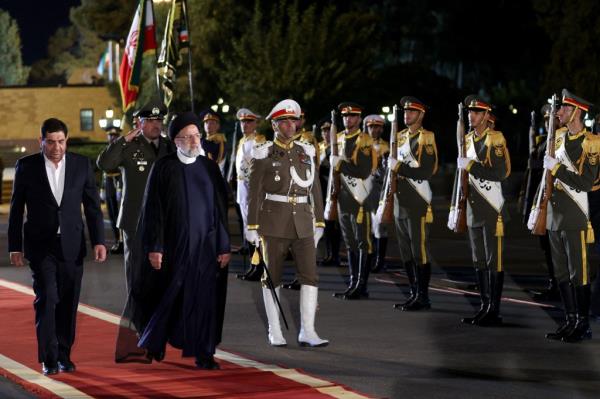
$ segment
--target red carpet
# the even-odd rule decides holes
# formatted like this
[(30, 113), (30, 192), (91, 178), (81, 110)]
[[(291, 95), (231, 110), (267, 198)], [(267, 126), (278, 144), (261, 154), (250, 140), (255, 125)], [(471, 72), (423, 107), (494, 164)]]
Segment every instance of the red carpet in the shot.
[(341, 386), (303, 373), (299, 371), (256, 362), (228, 352), (218, 351), (217, 358), (222, 370), (212, 371), (202, 371), (195, 368), (192, 358), (182, 359), (178, 350), (168, 350), (165, 361), (148, 365), (132, 363), (116, 364), (113, 360), (117, 316), (83, 305), (79, 309), (77, 335), (72, 357), (78, 369), (75, 373), (61, 373), (50, 378), (42, 375), (37, 361), (32, 292), (27, 288), (0, 279), (0, 295), (2, 305), (0, 315), (0, 373), (23, 386), (27, 390), (43, 398), (65, 397), (70, 398), (94, 397), (99, 398), (133, 398), (137, 397), (172, 398), (190, 397), (203, 398), (362, 398), (366, 397)]

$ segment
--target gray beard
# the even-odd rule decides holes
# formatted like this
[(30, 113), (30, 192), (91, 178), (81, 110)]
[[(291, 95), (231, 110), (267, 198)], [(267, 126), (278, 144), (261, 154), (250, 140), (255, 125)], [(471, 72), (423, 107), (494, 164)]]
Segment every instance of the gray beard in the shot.
[(189, 158), (196, 158), (201, 155), (201, 151), (200, 147), (195, 148), (197, 149), (191, 149), (187, 150), (179, 149), (180, 153)]

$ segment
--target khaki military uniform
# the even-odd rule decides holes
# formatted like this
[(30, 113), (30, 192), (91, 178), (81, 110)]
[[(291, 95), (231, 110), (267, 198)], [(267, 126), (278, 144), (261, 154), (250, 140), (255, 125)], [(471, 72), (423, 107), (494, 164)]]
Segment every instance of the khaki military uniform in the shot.
[(135, 235), (139, 216), (149, 172), (155, 160), (162, 156), (175, 151), (175, 146), (171, 141), (161, 136), (158, 140), (158, 149), (141, 134), (128, 142), (122, 136), (107, 147), (99, 156), (97, 160), (98, 167), (105, 171), (113, 171), (120, 168), (122, 179), (122, 199), (117, 224), (123, 231), (125, 266), (128, 285), (130, 284), (130, 275), (135, 253), (141, 249), (136, 247)]
[(421, 128), (412, 134), (408, 128), (397, 133), (398, 152), (397, 158), (400, 162), (396, 165), (397, 190), (394, 194), (394, 216), (400, 251), (404, 262), (413, 262), (417, 264), (429, 264), (429, 225), (433, 220), (431, 205), (432, 194), (428, 181), (437, 170), (438, 162), (437, 149), (433, 132)]
[(321, 160), (321, 146), (318, 140), (311, 131), (303, 130), (295, 136), (294, 140), (298, 140), (303, 143), (312, 145), (315, 149), (315, 157), (317, 169), (318, 170)]
[(551, 198), (548, 203), (547, 224), (555, 269), (556, 278), (560, 282), (570, 281), (576, 286), (584, 286), (590, 283), (590, 274), (588, 258), (588, 244), (594, 241), (593, 232), (589, 218), (589, 210), (587, 192), (591, 191), (595, 180), (598, 176), (598, 155), (600, 151), (600, 138), (585, 130), (575, 134), (570, 134), (564, 128), (556, 132), (556, 141), (555, 145), (556, 157), (560, 162), (551, 172), (555, 179)]
[[(262, 240), (262, 252), (275, 287), (281, 285), (282, 267), (287, 253), (290, 248), (296, 264), (298, 281), (303, 285), (318, 286), (318, 277), (316, 271), (316, 251), (314, 239), (314, 227), (325, 227), (323, 215), (323, 203), (320, 185), (313, 159), (315, 155), (314, 147), (297, 141), (285, 144), (277, 139), (256, 144), (253, 148), (249, 185), (248, 230), (257, 230)], [(292, 175), (292, 166), (297, 176)]]

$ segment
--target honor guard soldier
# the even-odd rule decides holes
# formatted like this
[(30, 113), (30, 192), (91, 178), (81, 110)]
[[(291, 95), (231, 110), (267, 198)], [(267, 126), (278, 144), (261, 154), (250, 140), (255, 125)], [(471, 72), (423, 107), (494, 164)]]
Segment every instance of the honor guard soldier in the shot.
[[(330, 173), (330, 162), (329, 158), (331, 154), (330, 135), (331, 124), (329, 120), (323, 120), (319, 123), (322, 141), (319, 142), (319, 153), (320, 157), (319, 168), (319, 177), (323, 195), (323, 201), (325, 201), (327, 183)], [(338, 222), (334, 220), (325, 220), (325, 232), (324, 236), (326, 248), (326, 255), (319, 265), (323, 266), (337, 266), (341, 263), (339, 258), (341, 234)]]
[[(236, 154), (235, 164), (237, 179), (237, 184), (236, 201), (240, 208), (243, 222), (243, 235), (247, 231), (248, 219), (249, 177), (252, 157), (251, 152), (254, 145), (265, 142), (265, 137), (256, 131), (257, 123), (260, 118), (259, 115), (246, 108), (242, 108), (237, 111), (236, 117), (240, 122), (243, 135), (238, 144)], [(249, 281), (259, 281), (263, 273), (263, 265), (261, 261), (259, 264), (255, 265), (251, 263), (250, 268), (246, 273), (238, 275), (238, 278)], [(249, 243), (249, 253), (254, 253), (255, 249), (252, 243)]]
[(373, 180), (373, 174), (377, 167), (377, 156), (373, 147), (373, 141), (367, 133), (362, 132), (360, 128), (362, 107), (355, 103), (345, 102), (337, 106), (342, 115), (345, 130), (338, 134), (338, 150), (339, 156), (331, 156), (330, 161), (336, 172), (340, 174), (340, 192), (338, 196), (338, 213), (341, 230), (348, 253), (348, 262), (350, 277), (349, 284), (345, 292), (335, 293), (335, 297), (345, 299), (359, 299), (368, 297), (367, 285), (370, 268), (368, 261), (368, 255), (372, 252), (371, 231), (371, 213), (379, 200), (372, 194)]
[(205, 136), (202, 140), (202, 147), (206, 156), (216, 162), (224, 176), (225, 170), (225, 148), (226, 138), (224, 134), (219, 132), (221, 118), (217, 113), (209, 109), (201, 114), (200, 116), (203, 122), (203, 128), (205, 132)]
[(551, 173), (554, 178), (554, 188), (548, 205), (547, 225), (556, 276), (565, 311), (565, 320), (556, 332), (547, 334), (546, 338), (568, 342), (578, 342), (584, 339), (590, 339), (592, 335), (589, 322), (590, 300), (590, 273), (588, 259), (588, 244), (594, 242), (594, 235), (589, 219), (588, 192), (592, 190), (593, 185), (598, 176), (598, 165), (600, 149), (600, 138), (587, 131), (583, 122), (584, 115), (593, 105), (563, 88), (561, 108), (556, 112), (560, 125), (567, 129), (557, 129), (555, 143), (555, 158), (545, 155), (543, 163), (546, 173)]
[(263, 276), (263, 295), (268, 322), (268, 340), (272, 346), (283, 346), (287, 344), (281, 330), (277, 304), (280, 288), (283, 265), (287, 253), (291, 249), (295, 263), (297, 276), (301, 284), (300, 298), (301, 327), (297, 341), (303, 346), (326, 346), (328, 341), (320, 338), (315, 331), (314, 324), (318, 296), (316, 264), (316, 246), (324, 231), (323, 205), (319, 181), (316, 177), (317, 170), (314, 162), (315, 150), (313, 146), (293, 139), (296, 132), (296, 121), (300, 116), (300, 107), (296, 101), (288, 99), (280, 102), (272, 110), (267, 117), (271, 122), (275, 135), (275, 140), (255, 144), (252, 150), (252, 164), (250, 173), (247, 240), (258, 246), (262, 240), (262, 250), (267, 270)]
[[(544, 104), (541, 109), (541, 113), (544, 123), (544, 129), (542, 134), (538, 134), (534, 118), (532, 118), (529, 135), (529, 156), (528, 163), (525, 175), (524, 187), (521, 200), (523, 220), (526, 225), (531, 211), (535, 203), (536, 191), (542, 179), (543, 171), (543, 158), (545, 154), (547, 134), (549, 127), (551, 104)], [(557, 283), (555, 276), (548, 233), (539, 236), (540, 247), (544, 253), (549, 278), (547, 288), (540, 292), (533, 292), (534, 299), (559, 299), (559, 295)], [(555, 120), (555, 125), (559, 122)]]
[(436, 173), (438, 165), (438, 156), (434, 133), (423, 128), (422, 126), (427, 107), (423, 102), (414, 97), (407, 96), (400, 99), (400, 104), (403, 109), (403, 119), (407, 128), (397, 133), (396, 141), (397, 145), (397, 153), (395, 157), (388, 158), (389, 167), (397, 183), (397, 189), (394, 195), (394, 217), (399, 247), (409, 281), (410, 295), (406, 302), (394, 305), (394, 308), (411, 311), (431, 308), (428, 291), (431, 274), (431, 268), (429, 246), (429, 225), (434, 220), (431, 208), (432, 193), (429, 182), (430, 178)]
[(152, 100), (136, 113), (139, 123), (139, 127), (132, 130), (109, 145), (99, 156), (97, 160), (98, 167), (104, 171), (113, 171), (120, 168), (123, 183), (121, 204), (118, 221), (118, 227), (122, 229), (124, 244), (125, 269), (128, 290), (131, 286), (131, 269), (138, 251), (135, 238), (136, 230), (144, 193), (149, 172), (155, 160), (162, 156), (174, 151), (173, 143), (161, 135), (163, 127), (163, 120), (167, 111), (162, 101)]
[(299, 120), (297, 122), (297, 133), (294, 139), (305, 143), (310, 144), (314, 146), (316, 150), (315, 157), (317, 169), (319, 167), (321, 155), (320, 157), (320, 148), (318, 138), (314, 136), (313, 132), (305, 129), (304, 127), (305, 123), (305, 115), (304, 111), (301, 111), (301, 115)]
[[(509, 154), (503, 134), (488, 127), (488, 119), (493, 107), (479, 95), (468, 95), (463, 103), (468, 111), (468, 118), (471, 131), (465, 136), (466, 156), (457, 158), (457, 167), (466, 171), (468, 175), (467, 223), (473, 262), (477, 275), (481, 301), (480, 309), (474, 316), (461, 319), (463, 323), (485, 326), (501, 325), (500, 306), (504, 279), (503, 262), (503, 249), (504, 223), (507, 219), (501, 186), (501, 182), (510, 175), (511, 167)], [(453, 193), (453, 204), (457, 193), (456, 181)]]
[[(103, 183), (102, 190), (104, 194), (100, 196), (104, 199), (107, 208), (111, 226), (115, 239), (115, 244), (111, 247), (110, 252), (113, 254), (123, 254), (123, 243), (120, 230), (117, 225), (117, 221), (119, 212), (119, 196), (120, 198), (122, 184), (120, 171), (117, 168), (116, 170), (103, 172)], [(121, 129), (116, 127), (112, 127), (107, 132), (108, 144), (111, 144), (120, 137)]]
[[(376, 171), (374, 175), (374, 195), (379, 199), (384, 182), (384, 180), (387, 170), (387, 160), (390, 150), (388, 142), (382, 139), (382, 135), (385, 122), (384, 118), (379, 115), (374, 114), (364, 117), (364, 123), (369, 134), (373, 141), (373, 147), (377, 156), (378, 163)], [(374, 260), (374, 265), (370, 260), (369, 266), (375, 274), (385, 268), (385, 260), (388, 238), (387, 226), (381, 223), (375, 216), (374, 210), (371, 214), (372, 218), (372, 233), (374, 237), (374, 249), (375, 253)]]

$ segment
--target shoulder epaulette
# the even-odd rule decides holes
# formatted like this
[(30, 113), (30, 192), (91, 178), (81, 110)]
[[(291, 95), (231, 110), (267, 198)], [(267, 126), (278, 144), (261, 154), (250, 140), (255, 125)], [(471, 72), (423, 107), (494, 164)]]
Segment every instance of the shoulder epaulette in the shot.
[(465, 133), (465, 140), (470, 140), (471, 138), (474, 134), (474, 133), (472, 130), (470, 133), (469, 131), (466, 135)]
[(372, 146), (373, 142), (373, 141), (372, 137), (368, 134), (364, 132), (360, 132), (358, 136), (356, 143), (357, 147), (367, 147)]
[(584, 151), (588, 154), (594, 154), (596, 155), (600, 153), (600, 136), (593, 134), (589, 132), (585, 132), (585, 137), (582, 143), (582, 147)]
[(433, 132), (423, 129), (420, 134), (418, 140), (418, 144), (421, 145), (431, 145), (435, 144), (435, 136)]
[(315, 156), (316, 152), (314, 145), (311, 144), (300, 140), (297, 140), (293, 142), (296, 143), (294, 144), (301, 146), (306, 154), (311, 158)]
[(261, 143), (256, 143), (252, 148), (251, 153), (251, 157), (255, 159), (263, 159), (267, 157), (269, 152), (269, 148), (273, 145), (273, 141), (265, 141)]
[(262, 143), (266, 142), (266, 137), (264, 135), (256, 133), (254, 140), (257, 143)]
[(498, 147), (502, 146), (505, 147), (506, 145), (506, 141), (502, 133), (503, 132), (498, 131), (490, 130), (487, 135), (484, 142), (486, 146), (491, 147), (489, 146)]

